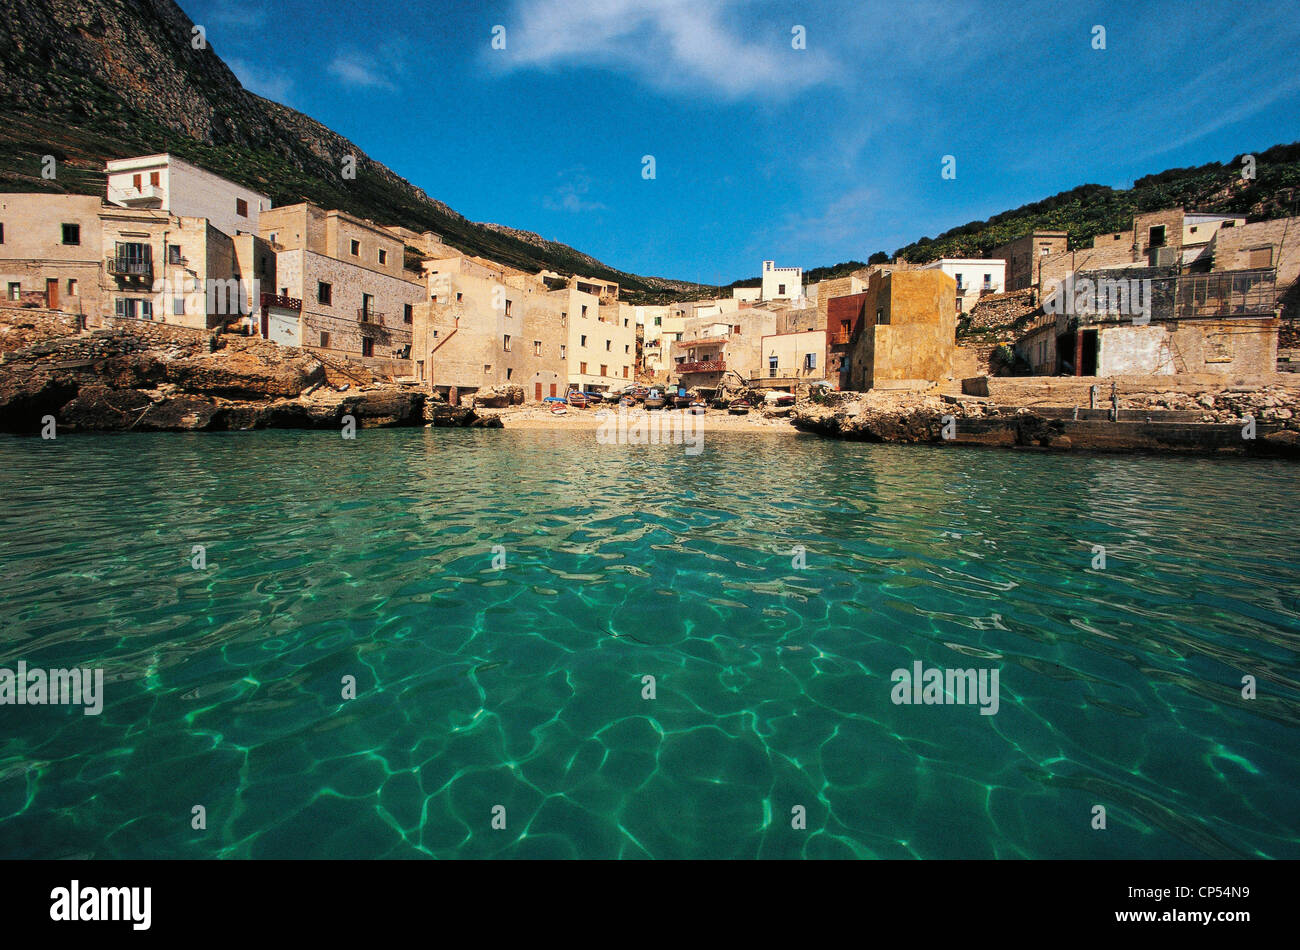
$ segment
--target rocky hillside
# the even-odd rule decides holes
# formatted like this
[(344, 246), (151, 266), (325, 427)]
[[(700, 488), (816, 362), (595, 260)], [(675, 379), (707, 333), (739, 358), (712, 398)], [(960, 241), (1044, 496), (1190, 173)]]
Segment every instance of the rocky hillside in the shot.
[[(472, 222), (366, 155), (361, 148), (306, 115), (247, 92), (212, 47), (192, 48), (193, 22), (172, 0), (0, 0), (4, 29), (0, 31), (0, 191), (103, 192), (103, 160), (165, 150), (269, 194), (277, 205), (305, 200), (420, 232), (431, 229), (456, 248), (527, 270), (549, 269), (568, 274), (579, 272), (619, 282), (634, 300), (639, 294), (660, 295), (689, 287), (683, 283), (623, 273), (563, 244), (507, 228)], [(58, 178), (50, 182), (41, 177), (41, 157), (48, 153), (59, 159)], [(341, 179), (342, 157), (357, 156), (356, 180)]]

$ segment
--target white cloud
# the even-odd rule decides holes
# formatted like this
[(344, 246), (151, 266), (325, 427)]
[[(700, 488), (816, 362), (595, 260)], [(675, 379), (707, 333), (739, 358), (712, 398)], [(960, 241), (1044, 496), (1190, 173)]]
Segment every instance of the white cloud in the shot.
[(559, 173), (557, 177), (568, 178), (550, 193), (543, 197), (542, 204), (548, 210), (576, 213), (603, 210), (607, 207), (604, 203), (588, 199), (592, 180), (583, 167), (579, 166), (568, 171)]
[(382, 73), (378, 61), (355, 51), (338, 53), (326, 68), (329, 73), (347, 85), (365, 88), (396, 90), (396, 84)]
[(829, 55), (809, 37), (807, 49), (792, 49), (791, 23), (779, 18), (738, 16), (745, 0), (519, 0), (513, 16), (507, 20), (507, 49), (489, 53), (489, 61), (507, 68), (570, 66), (594, 66), (627, 72), (662, 88), (689, 92), (702, 87), (733, 99), (752, 94), (784, 96), (833, 79), (834, 73)]
[(282, 73), (276, 73), (237, 59), (231, 59), (226, 62), (245, 89), (255, 94), (279, 103), (285, 103), (293, 88), (293, 81)]

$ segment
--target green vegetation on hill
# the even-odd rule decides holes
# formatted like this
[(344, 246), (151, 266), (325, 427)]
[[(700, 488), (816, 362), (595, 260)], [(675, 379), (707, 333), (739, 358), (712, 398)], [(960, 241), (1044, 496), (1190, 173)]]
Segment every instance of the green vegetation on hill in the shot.
[(1038, 229), (1067, 231), (1072, 249), (1090, 245), (1096, 235), (1129, 229), (1134, 215), (1179, 206), (1191, 211), (1240, 214), (1256, 221), (1296, 214), (1300, 179), (1300, 143), (1274, 146), (1256, 156), (1256, 179), (1242, 178), (1242, 155), (1223, 163), (1212, 162), (1198, 167), (1170, 169), (1138, 179), (1130, 189), (1115, 189), (1091, 183), (945, 232), (932, 239), (925, 237), (896, 251), (896, 256), (920, 264), (946, 257), (979, 257), (1008, 242)]

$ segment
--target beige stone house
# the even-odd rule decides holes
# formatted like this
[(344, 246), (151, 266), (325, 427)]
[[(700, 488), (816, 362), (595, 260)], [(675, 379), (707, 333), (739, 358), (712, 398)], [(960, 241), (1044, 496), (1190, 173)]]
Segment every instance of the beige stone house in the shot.
[(20, 306), (25, 303), (83, 315), (96, 325), (103, 311), (100, 287), (103, 258), (103, 243), (100, 216), (102, 200), (95, 196), (36, 194), (0, 194), (0, 306)]
[(265, 316), (270, 339), (316, 351), (327, 357), (332, 352), (363, 363), (380, 373), (393, 376), (411, 375), (414, 309), (425, 300), (424, 279), (405, 267), (405, 241), (392, 230), (338, 210), (327, 211), (307, 202), (264, 211), (259, 218), (260, 235), (276, 253), (276, 278)]
[(480, 258), (459, 254), (425, 260), (426, 298), (417, 308), (413, 348), (416, 378), (454, 403), (478, 390), (500, 385), (522, 386), (526, 399), (541, 400), (549, 396), (563, 396), (568, 390), (567, 354), (568, 330), (560, 318), (560, 307), (538, 277)]

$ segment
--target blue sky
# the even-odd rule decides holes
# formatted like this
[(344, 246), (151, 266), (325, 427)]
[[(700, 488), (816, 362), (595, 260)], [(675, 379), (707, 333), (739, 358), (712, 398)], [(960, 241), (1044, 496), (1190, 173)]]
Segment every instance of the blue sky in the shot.
[[(386, 3), (285, 0), (234, 5), (227, 0), (180, 0), (248, 89), (308, 113), (467, 217), (535, 231), (631, 272), (720, 284), (758, 274), (762, 259), (808, 268), (868, 256), (1084, 183), (1125, 186), (1146, 173), (1201, 163), (1300, 139), (1300, 22), (1294, 2), (924, 2), (709, 0), (531, 0)], [(940, 176), (944, 155), (956, 157), (956, 179)], [(654, 155), (656, 178), (642, 178), (642, 156)], [(505, 27), (505, 50), (490, 47), (496, 25)], [(806, 48), (793, 46), (795, 26), (805, 27)], [(1105, 27), (1105, 49), (1094, 49), (1095, 26)]]

